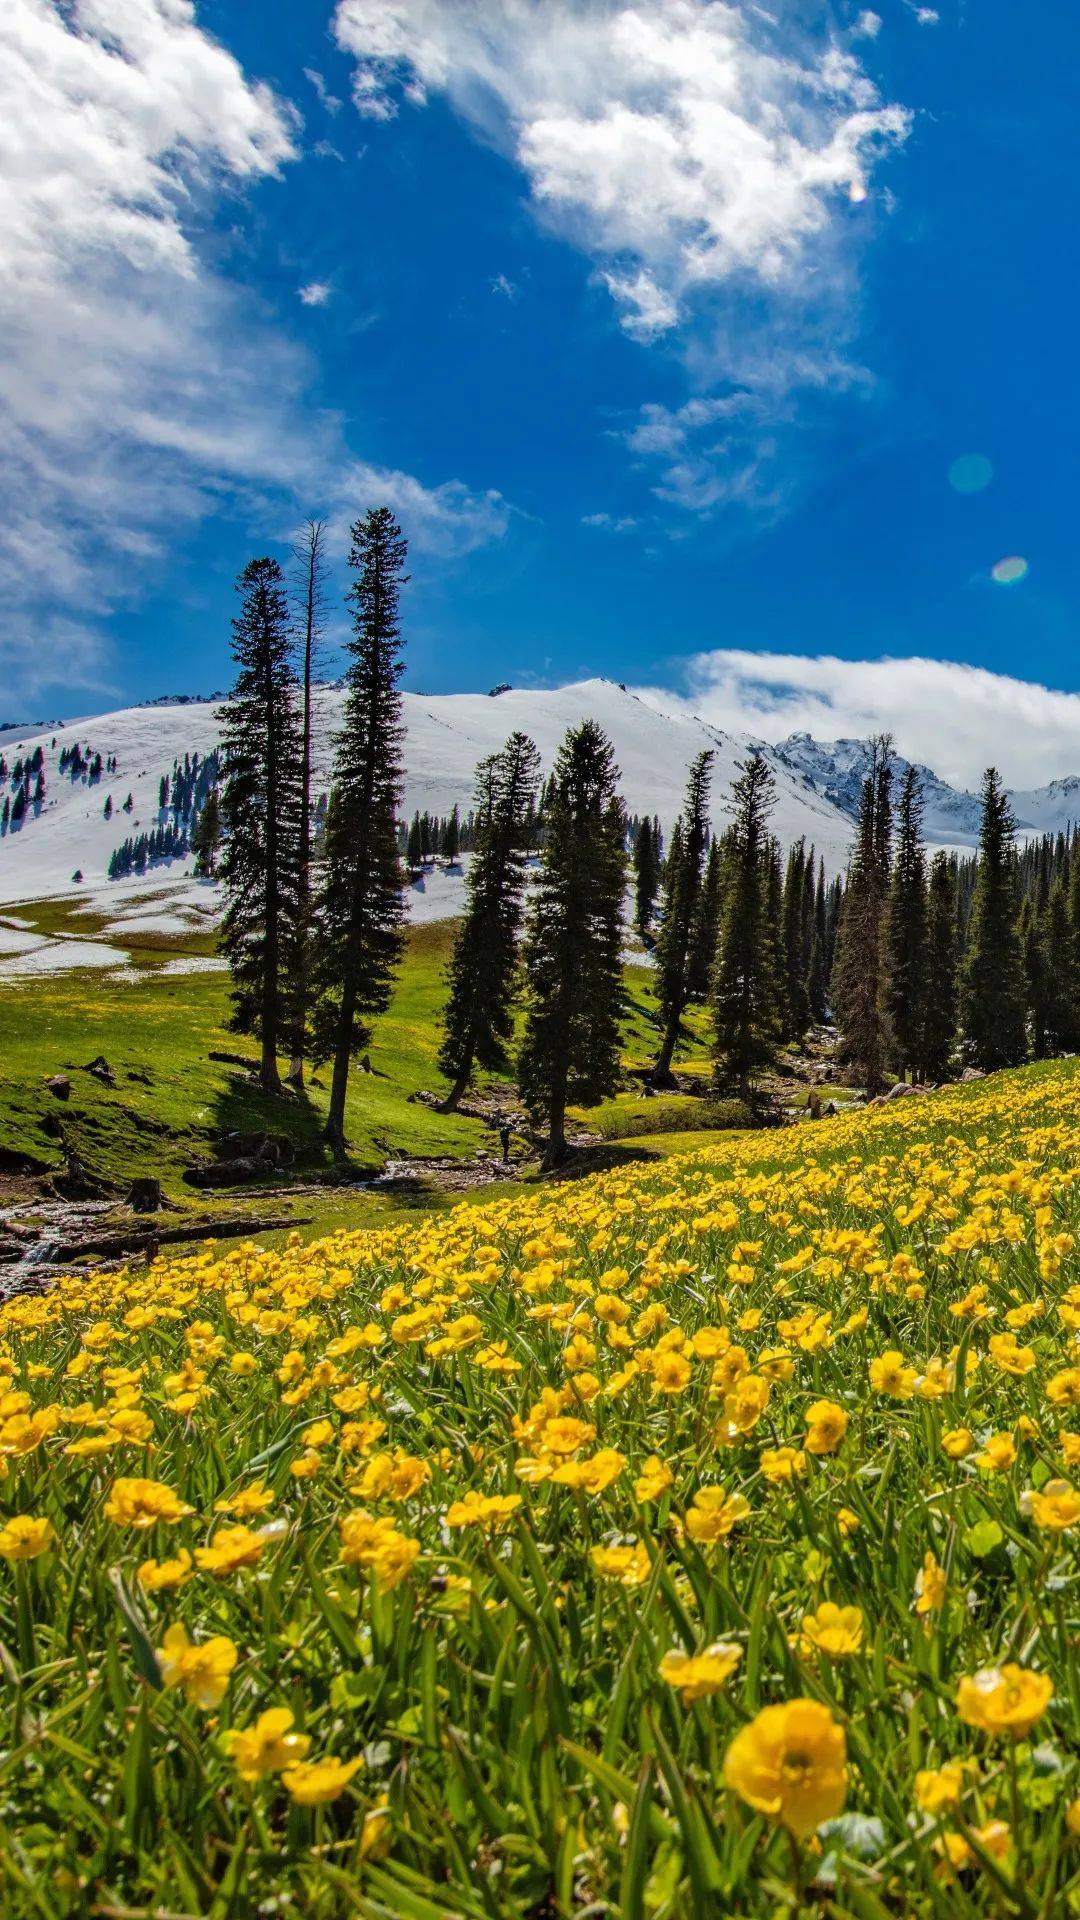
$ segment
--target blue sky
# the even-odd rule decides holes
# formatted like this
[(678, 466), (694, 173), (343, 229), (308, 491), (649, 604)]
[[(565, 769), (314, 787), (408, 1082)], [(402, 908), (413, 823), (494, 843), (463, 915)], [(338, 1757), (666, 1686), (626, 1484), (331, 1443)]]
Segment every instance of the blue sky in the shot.
[[(413, 542), (407, 684), (435, 692), (603, 675), (687, 695), (728, 724), (841, 732), (902, 712), (905, 740), (965, 775), (1016, 704), (1009, 678), (1075, 690), (1080, 557), (1074, 500), (1077, 129), (1071, 92), (1080, 28), (1070, 9), (1018, 9), (1002, 0), (761, 9), (693, 0), (342, 0), (340, 5), (243, 0), (13, 0), (0, 31), (10, 194), (0, 201), (0, 338), (8, 450), (0, 572), (8, 605), (0, 709), (45, 716), (226, 683), (233, 576), (253, 550), (287, 554), (291, 530), (307, 512), (330, 516), (339, 551), (350, 514), (390, 497)], [(1003, 681), (937, 678), (922, 722), (913, 656), (986, 670)], [(1033, 709), (1060, 760), (1080, 731), (1072, 701)], [(940, 712), (977, 688), (978, 740), (942, 739)], [(994, 565), (1016, 555), (1028, 564), (1022, 579), (995, 581)]]

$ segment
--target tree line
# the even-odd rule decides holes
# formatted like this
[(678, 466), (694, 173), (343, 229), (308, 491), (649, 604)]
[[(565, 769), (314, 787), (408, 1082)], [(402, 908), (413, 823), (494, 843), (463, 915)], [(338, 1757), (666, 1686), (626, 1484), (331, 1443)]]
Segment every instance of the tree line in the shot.
[[(1061, 874), (1069, 848), (1017, 855), (1014, 823), (996, 771), (985, 775), (979, 857), (971, 863), (925, 849), (918, 775), (910, 769), (896, 788), (889, 740), (877, 741), (863, 789), (847, 876), (826, 881), (822, 860), (801, 840), (784, 855), (770, 824), (776, 789), (768, 761), (756, 751), (737, 770), (721, 835), (710, 830), (713, 754), (699, 755), (667, 846), (656, 815), (626, 816), (611, 742), (594, 721), (569, 729), (546, 781), (534, 743), (519, 732), (478, 767), (469, 821), (465, 905), (450, 959), (438, 1059), (454, 1109), (478, 1072), (514, 1072), (524, 1105), (544, 1127), (550, 1165), (565, 1157), (568, 1108), (610, 1097), (619, 1084), (626, 917), (652, 949), (660, 1020), (650, 1086), (669, 1086), (692, 1004), (709, 1010), (715, 1089), (750, 1099), (783, 1050), (831, 1015), (851, 1077), (874, 1092), (892, 1075), (940, 1081), (966, 1062), (989, 1069), (1072, 1043), (1080, 1029), (1080, 856)], [(402, 825), (401, 597), (408, 545), (390, 509), (375, 507), (351, 526), (344, 705), (321, 829), (312, 800), (311, 693), (324, 607), (324, 527), (308, 525), (291, 590), (276, 560), (253, 559), (240, 575), (233, 641), (237, 678), (222, 713), (221, 874), (225, 896), (222, 942), (231, 966), (234, 1025), (259, 1037), (263, 1089), (278, 1092), (280, 1055), (299, 1084), (306, 1060), (332, 1067), (326, 1138), (343, 1149), (349, 1068), (388, 1004), (403, 947), (405, 860), (456, 857), (464, 849), (461, 812)]]

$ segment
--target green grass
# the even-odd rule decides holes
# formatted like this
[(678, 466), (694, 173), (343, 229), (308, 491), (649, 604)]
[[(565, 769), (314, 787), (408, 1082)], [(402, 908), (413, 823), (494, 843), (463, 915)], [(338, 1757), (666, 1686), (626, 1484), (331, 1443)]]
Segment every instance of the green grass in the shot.
[(575, 1117), (607, 1141), (635, 1139), (641, 1136), (747, 1127), (752, 1123), (749, 1111), (740, 1100), (704, 1101), (697, 1098), (677, 1094), (643, 1098), (621, 1096), (593, 1108), (575, 1110)]
[[(169, 1193), (191, 1197), (181, 1178), (185, 1166), (206, 1157), (222, 1132), (268, 1130), (288, 1135), (310, 1165), (328, 1164), (319, 1142), (328, 1090), (316, 1075), (300, 1098), (265, 1099), (242, 1070), (208, 1059), (212, 1050), (254, 1055), (254, 1045), (228, 1032), (228, 979), (218, 972), (170, 976), (151, 961), (130, 978), (90, 969), (29, 980), (0, 981), (0, 1144), (60, 1167), (61, 1149), (41, 1128), (47, 1115), (59, 1116), (69, 1142), (96, 1173), (121, 1184), (136, 1175), (158, 1176)], [(409, 1098), (420, 1089), (440, 1085), (435, 1063), (438, 1012), (452, 929), (442, 924), (413, 931), (390, 1011), (379, 1023), (370, 1050), (371, 1074), (353, 1069), (346, 1127), (354, 1163), (377, 1168), (388, 1155), (469, 1155), (490, 1135), (474, 1119), (440, 1115)], [(105, 1056), (117, 1080), (112, 1090), (80, 1070), (98, 1054)], [(62, 1103), (46, 1090), (45, 1080), (57, 1073), (71, 1074), (72, 1098)]]
[[(1, 912), (46, 937), (110, 940), (118, 947), (117, 969), (88, 968), (28, 979), (0, 979), (0, 1145), (59, 1171), (63, 1163), (61, 1143), (44, 1129), (59, 1119), (67, 1142), (91, 1171), (122, 1190), (137, 1175), (159, 1178), (166, 1194), (196, 1215), (288, 1216), (306, 1240), (340, 1228), (415, 1216), (452, 1201), (431, 1183), (388, 1193), (329, 1187), (293, 1197), (284, 1191), (289, 1179), (325, 1176), (333, 1166), (320, 1138), (328, 1097), (328, 1075), (311, 1076), (303, 1096), (267, 1100), (245, 1072), (208, 1056), (224, 1050), (255, 1058), (255, 1043), (229, 1032), (228, 978), (221, 972), (168, 973), (169, 960), (208, 957), (215, 949), (211, 930), (110, 935), (111, 914), (90, 910), (76, 897), (19, 904)], [(454, 933), (454, 922), (412, 929), (390, 1009), (377, 1023), (370, 1048), (371, 1074), (354, 1067), (346, 1112), (353, 1172), (376, 1171), (389, 1157), (468, 1157), (493, 1142), (490, 1128), (472, 1118), (439, 1114), (412, 1096), (444, 1086), (436, 1062), (446, 966)], [(184, 1183), (184, 1168), (211, 1157), (223, 1133), (266, 1131), (290, 1136), (298, 1164), (280, 1180), (281, 1198), (250, 1200), (240, 1190), (203, 1193)], [(737, 1124), (738, 1118), (677, 1094), (647, 1101), (622, 1093), (594, 1110), (577, 1109), (576, 1119), (611, 1143), (678, 1129)], [(647, 1067), (656, 1050), (658, 1013), (650, 968), (630, 965), (625, 972), (624, 1063), (631, 1073)], [(689, 1014), (676, 1072), (701, 1076), (709, 1071), (707, 1021), (702, 1009)], [(100, 1053), (117, 1079), (111, 1090), (83, 1070)], [(46, 1080), (60, 1072), (71, 1077), (71, 1098), (63, 1103), (46, 1090)], [(125, 915), (142, 903), (136, 895), (121, 903)], [(279, 1245), (285, 1231), (259, 1236)]]

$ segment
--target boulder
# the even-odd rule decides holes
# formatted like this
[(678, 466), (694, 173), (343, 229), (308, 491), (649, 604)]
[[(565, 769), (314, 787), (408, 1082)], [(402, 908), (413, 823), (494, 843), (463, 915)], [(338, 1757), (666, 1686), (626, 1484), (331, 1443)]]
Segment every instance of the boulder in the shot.
[(55, 1098), (66, 1101), (70, 1098), (71, 1088), (70, 1078), (64, 1074), (58, 1074), (45, 1079), (46, 1090), (52, 1094)]

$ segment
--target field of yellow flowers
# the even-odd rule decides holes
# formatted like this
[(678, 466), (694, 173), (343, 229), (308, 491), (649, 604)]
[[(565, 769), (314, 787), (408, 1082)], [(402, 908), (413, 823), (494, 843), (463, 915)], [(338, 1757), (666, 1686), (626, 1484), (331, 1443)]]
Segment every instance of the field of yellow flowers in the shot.
[(4, 1915), (408, 1920), (765, 1915), (1053, 1915), (1080, 1912), (1080, 1261), (1080, 1072), (1064, 1064), (778, 1134), (729, 1136), (706, 1149), (435, 1216), (426, 1224), (285, 1249), (209, 1248), (141, 1271), (77, 1277), (0, 1312), (0, 1714), (0, 1882)]

